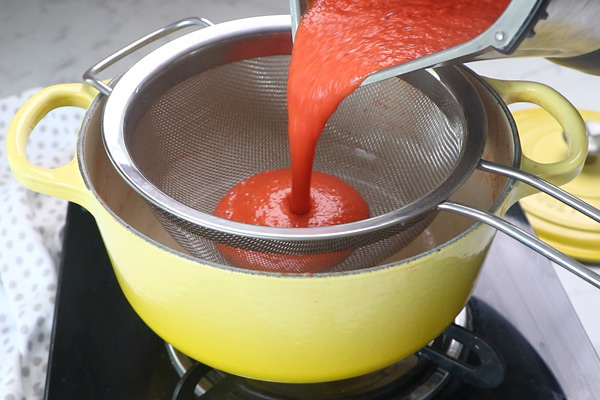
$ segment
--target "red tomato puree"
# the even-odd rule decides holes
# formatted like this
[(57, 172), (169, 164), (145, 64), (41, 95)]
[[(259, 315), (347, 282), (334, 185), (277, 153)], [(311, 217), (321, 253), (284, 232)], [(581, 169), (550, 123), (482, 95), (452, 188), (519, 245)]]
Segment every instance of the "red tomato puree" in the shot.
[[(268, 170), (240, 182), (222, 198), (215, 211), (215, 215), (232, 220), (256, 225), (291, 228), (328, 226), (361, 220), (369, 217), (369, 207), (358, 192), (345, 182), (331, 175), (315, 171), (313, 173), (311, 184), (310, 206), (308, 212), (301, 214), (292, 213), (289, 208), (292, 176), (290, 169)], [(256, 270), (283, 272), (318, 272), (333, 267), (349, 255), (348, 251), (320, 254), (295, 256), (283, 254), (263, 253), (219, 245), (220, 252), (234, 265)]]
[[(289, 71), (288, 89), (289, 137), (292, 169), (268, 171), (249, 178), (233, 188), (218, 205), (215, 215), (252, 224), (282, 227), (313, 227), (351, 222), (369, 217), (368, 205), (353, 188), (335, 177), (313, 171), (312, 167), (317, 141), (327, 121), (343, 99), (359, 86), (370, 73), (424, 56), (470, 40), (488, 28), (503, 12), (511, 0), (313, 0), (303, 17), (296, 34)], [(302, 256), (268, 254), (219, 246), (222, 252), (232, 264), (251, 269), (281, 271), (289, 271), (290, 260), (296, 262), (295, 272), (318, 272), (329, 268), (348, 256), (347, 252)]]

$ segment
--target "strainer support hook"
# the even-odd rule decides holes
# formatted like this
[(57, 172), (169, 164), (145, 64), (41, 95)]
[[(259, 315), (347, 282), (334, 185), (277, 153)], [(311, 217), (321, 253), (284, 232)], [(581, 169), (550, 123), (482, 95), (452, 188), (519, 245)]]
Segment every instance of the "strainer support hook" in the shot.
[(190, 17), (172, 23), (156, 30), (135, 41), (102, 60), (86, 71), (83, 75), (84, 81), (95, 88), (103, 94), (107, 96), (111, 93), (112, 89), (109, 85), (97, 77), (100, 72), (127, 56), (155, 41), (181, 29), (196, 26), (207, 27), (215, 24), (207, 19), (198, 17)]

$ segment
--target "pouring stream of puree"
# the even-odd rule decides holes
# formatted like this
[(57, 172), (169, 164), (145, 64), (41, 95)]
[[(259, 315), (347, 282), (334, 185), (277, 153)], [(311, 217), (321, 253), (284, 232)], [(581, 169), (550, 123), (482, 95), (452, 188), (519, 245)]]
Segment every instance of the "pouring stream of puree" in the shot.
[[(313, 170), (313, 162), (318, 139), (327, 121), (345, 97), (358, 87), (367, 76), (373, 72), (449, 48), (474, 38), (490, 26), (503, 12), (511, 0), (312, 0), (303, 17), (296, 33), (289, 70), (287, 93), (291, 169), (264, 172), (239, 183), (223, 198), (214, 215), (246, 223), (282, 227), (312, 227), (351, 222), (369, 217), (368, 205), (355, 190), (341, 180)], [(316, 260), (309, 256), (273, 255), (264, 258), (251, 251), (223, 247), (222, 252), (233, 264), (245, 268), (264, 270), (277, 270), (280, 261), (284, 264), (291, 257), (304, 258), (292, 272), (318, 272), (328, 269), (346, 255), (323, 254)], [(249, 201), (232, 201), (243, 198)], [(326, 201), (328, 206), (319, 206)]]

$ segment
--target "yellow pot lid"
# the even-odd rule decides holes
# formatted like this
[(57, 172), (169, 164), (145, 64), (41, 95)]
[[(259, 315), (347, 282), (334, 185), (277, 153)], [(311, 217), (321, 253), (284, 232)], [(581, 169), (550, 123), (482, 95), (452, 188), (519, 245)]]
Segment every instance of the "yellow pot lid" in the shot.
[[(559, 201), (545, 194), (540, 193), (521, 200), (520, 202), (532, 226), (539, 238), (567, 255), (584, 262), (600, 263), (600, 224), (585, 216)], [(551, 162), (559, 160), (567, 154), (568, 148), (562, 137), (563, 132), (558, 122), (542, 109), (517, 110), (513, 114), (518, 128), (524, 154), (533, 159), (540, 162)], [(589, 156), (581, 173), (572, 181), (561, 188), (595, 207), (600, 209), (600, 156), (595, 157)], [(585, 121), (600, 123), (600, 113), (591, 111), (579, 110)]]

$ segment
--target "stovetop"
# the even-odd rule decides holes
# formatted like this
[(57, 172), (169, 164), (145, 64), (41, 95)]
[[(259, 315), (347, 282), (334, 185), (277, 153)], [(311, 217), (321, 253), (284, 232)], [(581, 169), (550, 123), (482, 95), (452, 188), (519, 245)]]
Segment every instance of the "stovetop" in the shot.
[[(164, 342), (146, 326), (129, 305), (117, 282), (93, 217), (78, 205), (70, 204), (68, 213), (45, 395), (47, 400), (81, 398), (92, 399), (172, 399), (180, 378), (171, 363)], [(600, 363), (549, 262), (544, 258), (499, 233), (494, 241), (469, 305), (474, 332), (494, 348), (504, 363), (505, 377), (501, 385), (491, 389), (479, 389), (453, 377), (434, 398), (451, 400), (524, 398), (531, 399), (600, 399)], [(359, 398), (377, 400), (402, 398), (398, 391), (388, 390)], [(525, 217), (519, 207), (513, 207), (507, 216), (512, 222), (526, 227)], [(224, 400), (222, 384), (220, 390), (210, 391), (200, 398)], [(259, 393), (255, 399), (271, 399), (266, 395)], [(238, 382), (244, 379), (234, 377), (224, 382)]]

